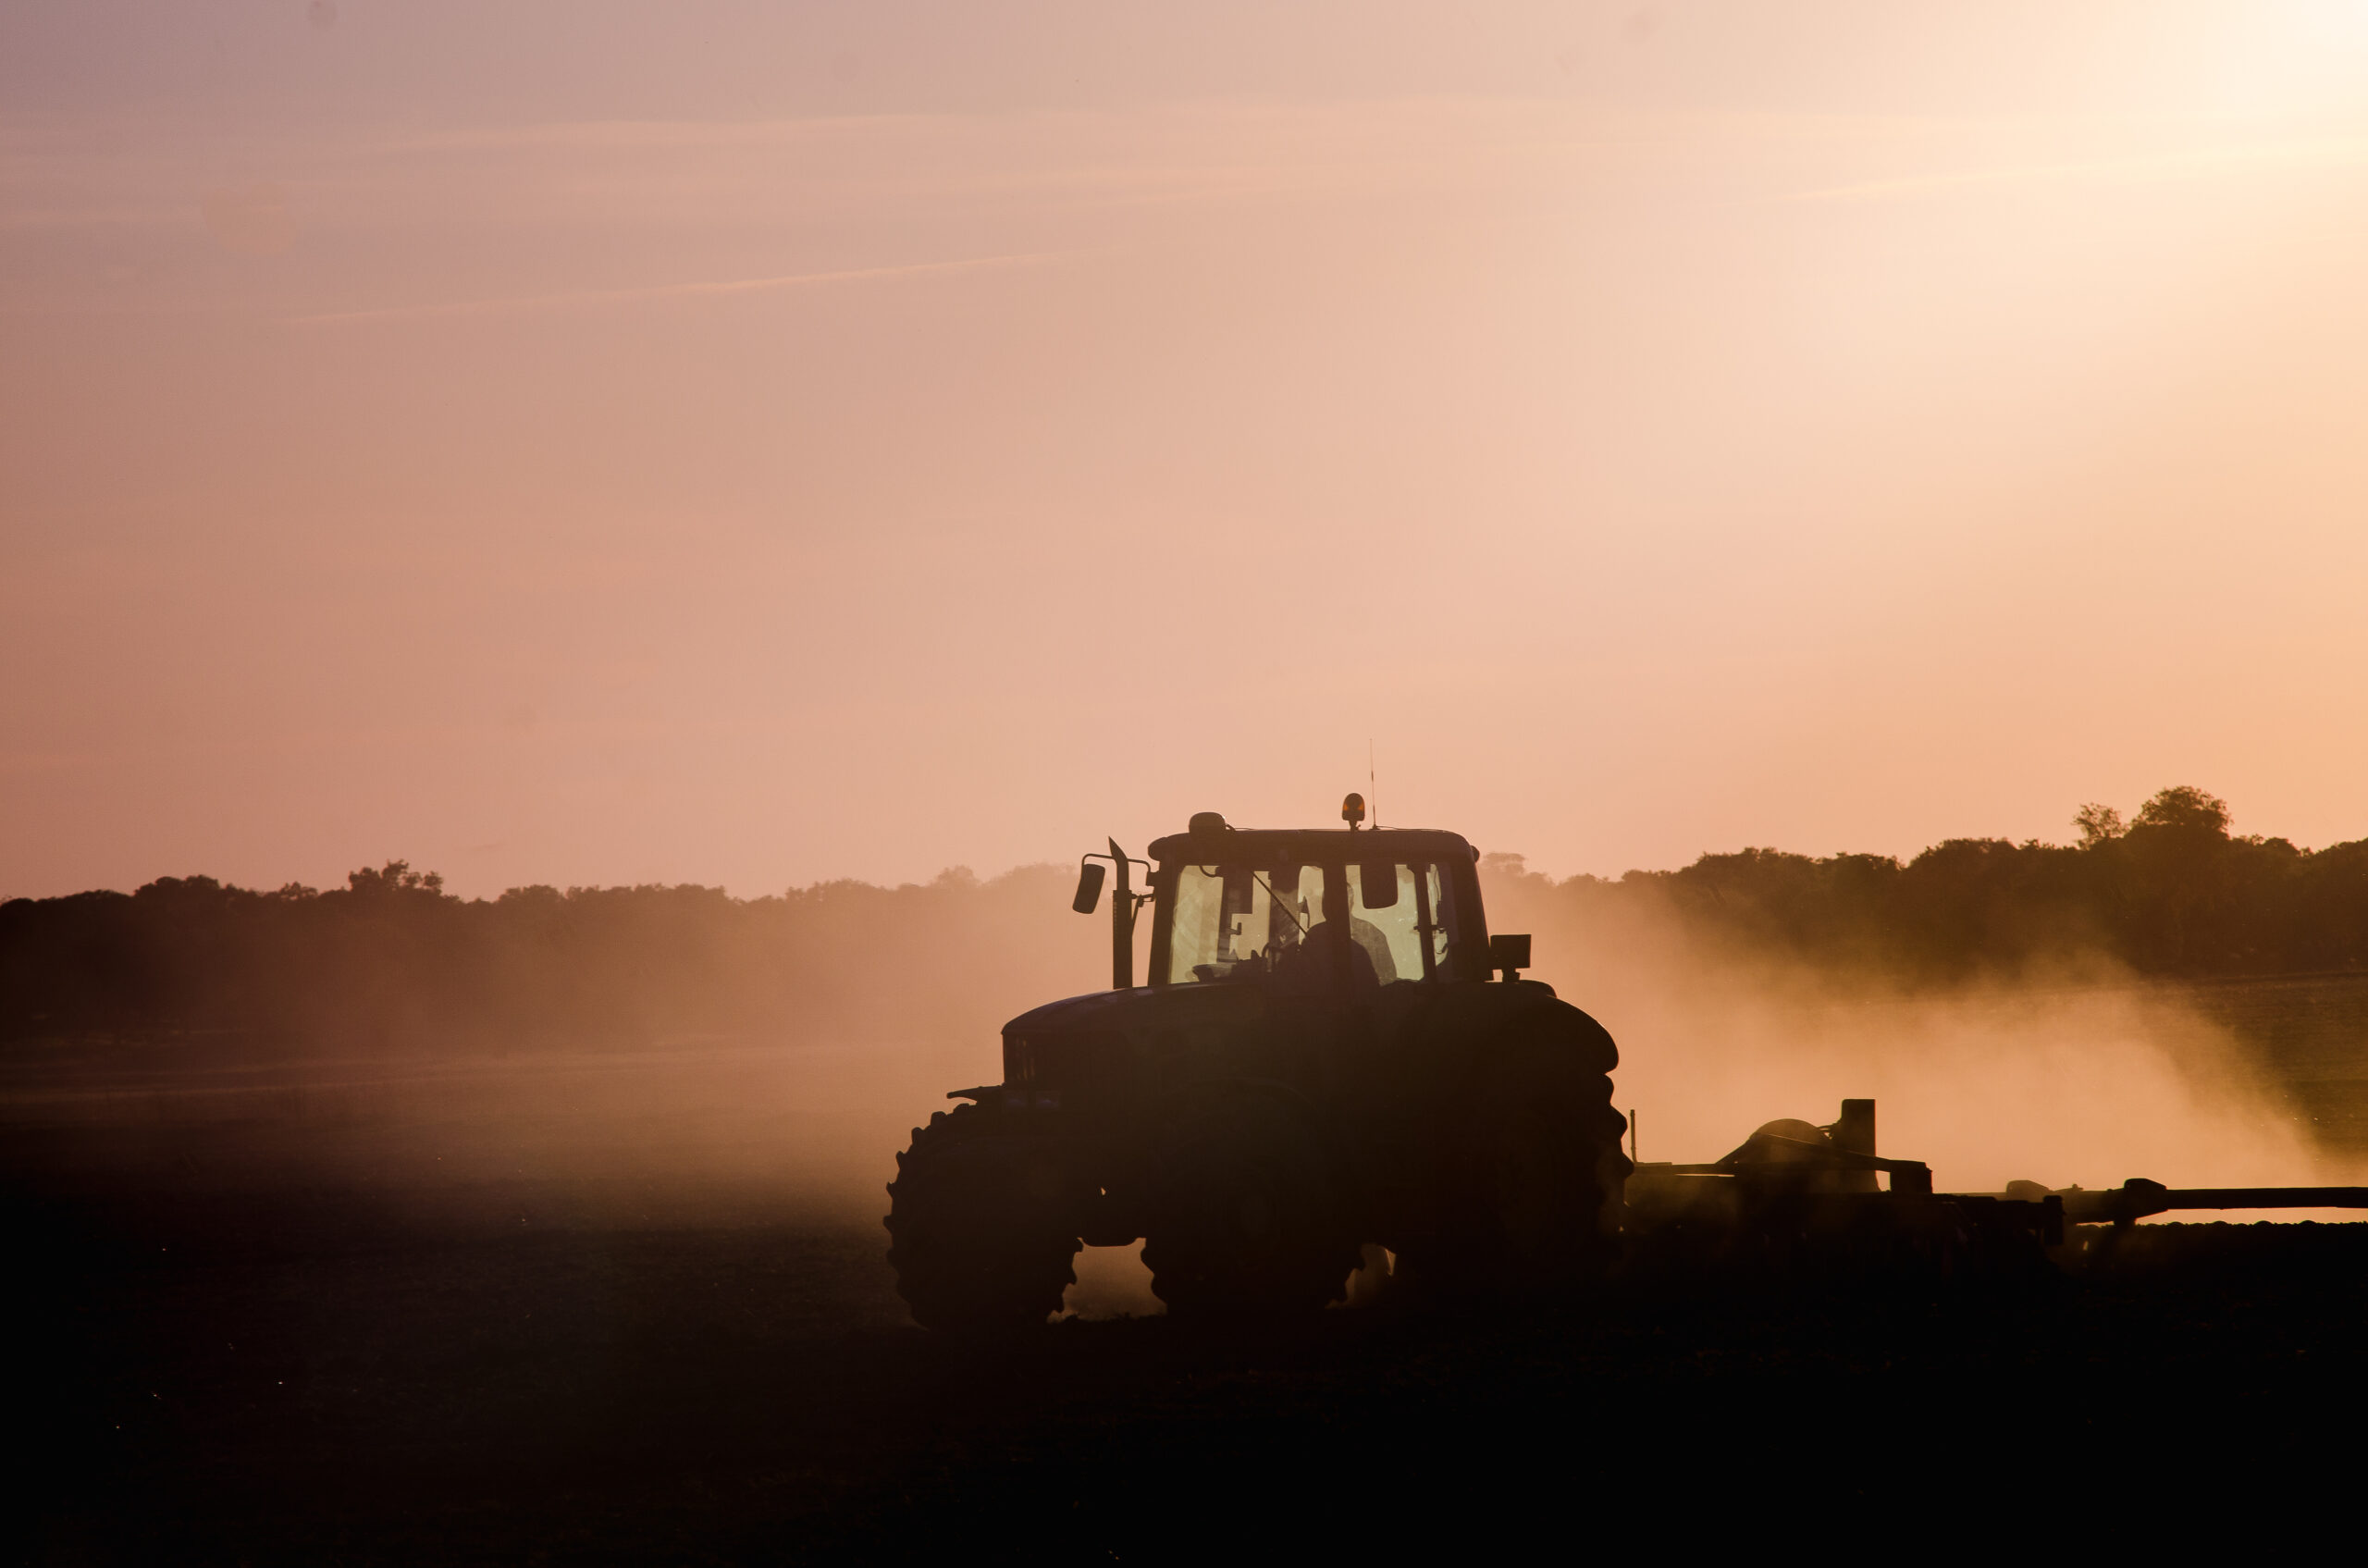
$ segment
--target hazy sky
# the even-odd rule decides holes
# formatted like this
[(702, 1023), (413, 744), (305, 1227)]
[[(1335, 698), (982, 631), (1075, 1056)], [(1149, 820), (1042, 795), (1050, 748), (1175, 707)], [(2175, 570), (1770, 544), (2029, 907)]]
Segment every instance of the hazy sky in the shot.
[(2368, 831), (2368, 4), (1129, 5), (92, 4), (0, 6), (0, 897), (204, 871), (267, 886), (401, 855), (472, 895), (526, 882), (705, 881), (747, 895), (834, 875), (890, 881), (1071, 856), (1113, 832), (1134, 847), (1204, 808), (1255, 824), (1326, 823), (1376, 747), (1384, 820), (1450, 826), (1557, 873), (1668, 865), (1746, 844), (1906, 852), (1953, 833), (2067, 838), (2073, 809), (2191, 781), (2230, 797), (2239, 827), (2322, 845)]

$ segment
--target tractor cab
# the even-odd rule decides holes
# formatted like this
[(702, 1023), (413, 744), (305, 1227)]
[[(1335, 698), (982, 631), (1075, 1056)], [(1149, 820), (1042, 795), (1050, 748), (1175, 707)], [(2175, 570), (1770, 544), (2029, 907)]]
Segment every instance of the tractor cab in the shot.
[(1260, 983), (1307, 991), (1486, 980), (1501, 969), (1509, 980), (1528, 962), (1526, 938), (1500, 938), (1491, 946), (1475, 872), (1476, 853), (1462, 836), (1439, 830), (1360, 830), (1363, 799), (1351, 794), (1343, 810), (1350, 831), (1236, 829), (1215, 811), (1195, 814), (1186, 832), (1153, 842), (1150, 893), (1134, 895), (1122, 852), (1087, 857), (1075, 906), (1083, 913), (1096, 908), (1108, 860), (1120, 876), (1113, 906), (1114, 987), (1132, 986), (1133, 920), (1141, 901), (1154, 903), (1148, 981), (1154, 987)]
[(1202, 813), (1189, 831), (1153, 843), (1155, 906), (1149, 979), (1154, 986), (1270, 982), (1289, 989), (1354, 988), (1488, 978), (1487, 941), (1470, 845), (1454, 833), (1408, 830), (1331, 832), (1235, 830), (1214, 813)]

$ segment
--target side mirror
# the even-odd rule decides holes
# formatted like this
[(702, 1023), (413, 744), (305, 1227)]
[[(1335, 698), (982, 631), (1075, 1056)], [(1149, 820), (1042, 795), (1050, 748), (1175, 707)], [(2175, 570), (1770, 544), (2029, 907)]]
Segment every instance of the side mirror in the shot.
[(1359, 867), (1360, 889), (1363, 905), (1366, 909), (1377, 909), (1394, 907), (1400, 899), (1400, 884), (1397, 866), (1392, 862), (1364, 863)]
[(1097, 908), (1106, 877), (1105, 868), (1099, 863), (1089, 861), (1082, 864), (1072, 907), (1078, 913), (1091, 915)]
[(1517, 979), (1519, 970), (1531, 966), (1531, 936), (1527, 934), (1492, 934), (1489, 941), (1488, 953), (1490, 969), (1502, 971), (1504, 979), (1508, 982)]

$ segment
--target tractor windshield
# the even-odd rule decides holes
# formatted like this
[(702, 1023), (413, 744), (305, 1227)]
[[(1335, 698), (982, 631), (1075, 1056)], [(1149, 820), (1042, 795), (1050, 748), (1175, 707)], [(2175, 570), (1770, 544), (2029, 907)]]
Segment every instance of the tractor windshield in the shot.
[(1188, 864), (1178, 869), (1173, 905), (1168, 980), (1178, 982), (1218, 981), (1268, 969), (1285, 952), (1297, 947), (1310, 929), (1322, 920), (1325, 874), (1322, 866), (1254, 867)]
[[(1303, 944), (1323, 942), (1327, 869), (1319, 865), (1265, 867), (1188, 864), (1178, 869), (1171, 906), (1167, 982), (1184, 983), (1245, 979), (1290, 967)], [(1445, 971), (1451, 917), (1449, 883), (1435, 865), (1380, 864), (1329, 868), (1328, 875), (1347, 893), (1351, 981), (1386, 983), (1431, 980)]]

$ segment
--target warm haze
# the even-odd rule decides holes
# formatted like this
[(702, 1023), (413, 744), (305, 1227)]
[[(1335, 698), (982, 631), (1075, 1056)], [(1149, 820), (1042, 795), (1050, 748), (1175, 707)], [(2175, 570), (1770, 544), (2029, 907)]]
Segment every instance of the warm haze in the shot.
[(524, 883), (708, 882), (747, 895), (838, 875), (887, 881), (1069, 857), (1112, 831), (1135, 843), (1210, 807), (1239, 821), (1321, 823), (1377, 747), (1384, 821), (1436, 821), (1558, 873), (1671, 865), (1742, 844), (1906, 853), (1955, 833), (2069, 838), (2072, 809), (2192, 779), (2237, 803), (2238, 826), (2315, 845), (2368, 833), (2368, 4), (1241, 7), (276, 4), (18, 6), (0, 23), (0, 897), (203, 872), (267, 887), (402, 855), (473, 895)]

